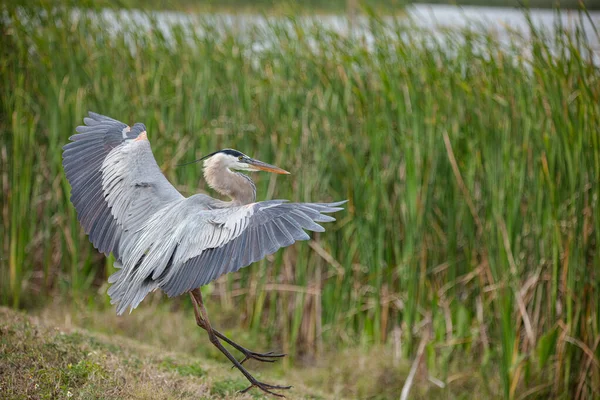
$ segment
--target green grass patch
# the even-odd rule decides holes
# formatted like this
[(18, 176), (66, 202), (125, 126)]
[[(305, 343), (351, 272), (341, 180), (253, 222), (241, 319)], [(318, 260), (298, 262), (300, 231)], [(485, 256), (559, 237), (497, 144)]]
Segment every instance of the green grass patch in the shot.
[(203, 369), (199, 363), (194, 363), (190, 364), (182, 363), (171, 358), (167, 358), (160, 363), (161, 367), (166, 370), (173, 371), (183, 376), (192, 376), (201, 377), (206, 375), (206, 371)]
[(218, 381), (214, 382), (211, 389), (211, 394), (218, 396), (222, 398), (226, 396), (234, 394), (248, 387), (248, 383), (240, 379), (225, 379)]
[(43, 328), (32, 324), (25, 318), (3, 312), (3, 317), (10, 317), (2, 322), (2, 350), (0, 380), (2, 387), (2, 392), (12, 398), (34, 397), (39, 398), (62, 398), (75, 396), (79, 398), (102, 393), (106, 390), (106, 398), (119, 398), (114, 391), (114, 386), (118, 385), (117, 377), (108, 373), (107, 369), (88, 353), (81, 334), (76, 334), (77, 340), (64, 340), (68, 335), (55, 335)]

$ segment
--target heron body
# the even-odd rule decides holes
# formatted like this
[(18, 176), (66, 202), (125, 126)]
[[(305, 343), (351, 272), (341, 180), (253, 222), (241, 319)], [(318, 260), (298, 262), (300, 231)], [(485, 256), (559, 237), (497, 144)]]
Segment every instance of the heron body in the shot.
[[(149, 292), (159, 289), (171, 297), (191, 292), (198, 324), (207, 330), (213, 344), (220, 338), (231, 344), (248, 358), (268, 361), (281, 355), (253, 353), (231, 341), (210, 327), (198, 288), (227, 273), (236, 271), (300, 240), (310, 239), (306, 231), (325, 231), (319, 223), (335, 220), (326, 214), (341, 210), (342, 203), (290, 203), (284, 200), (256, 201), (256, 189), (250, 177), (237, 171), (264, 171), (287, 174), (284, 170), (251, 158), (236, 150), (226, 149), (204, 156), (204, 178), (211, 188), (230, 199), (226, 202), (203, 194), (196, 194), (186, 198), (173, 187), (162, 173), (152, 153), (145, 126), (139, 122), (131, 127), (117, 120), (91, 112), (63, 150), (63, 166), (72, 189), (71, 198), (81, 224), (95, 247), (105, 255), (113, 253), (118, 271), (109, 278), (111, 302), (117, 305), (117, 314), (136, 308)], [(263, 384), (257, 381), (238, 363), (238, 367), (253, 385), (273, 394), (270, 390), (288, 388)]]

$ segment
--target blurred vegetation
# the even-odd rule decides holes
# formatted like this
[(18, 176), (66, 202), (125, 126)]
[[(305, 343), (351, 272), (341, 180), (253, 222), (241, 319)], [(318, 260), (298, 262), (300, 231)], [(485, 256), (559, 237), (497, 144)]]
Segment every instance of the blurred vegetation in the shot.
[(421, 3), (471, 6), (475, 5), (491, 7), (516, 7), (578, 9), (583, 6), (590, 11), (600, 9), (600, 0), (295, 0), (160, 0), (20, 0), (20, 3), (36, 5), (41, 2), (47, 5), (70, 5), (76, 7), (101, 8), (131, 8), (151, 10), (168, 10), (188, 12), (218, 12), (241, 13), (286, 14), (312, 14), (316, 13), (335, 14), (340, 14), (368, 9), (379, 13), (394, 14), (401, 14), (407, 5)]
[(515, 33), (509, 45), (501, 45), (495, 36), (466, 30), (427, 35), (411, 25), (384, 23), (372, 15), (367, 23), (371, 42), (359, 36), (344, 36), (325, 26), (281, 18), (240, 33), (208, 17), (174, 25), (168, 35), (155, 20), (114, 19), (68, 9), (8, 9), (1, 23), (0, 91), (1, 222), (0, 300), (14, 307), (41, 307), (51, 295), (106, 304), (106, 279), (113, 267), (92, 248), (77, 221), (61, 165), (61, 148), (89, 109), (129, 122), (146, 122), (156, 158), (169, 179), (186, 195), (204, 188), (199, 165), (176, 169), (174, 165), (229, 146), (294, 172), (287, 178), (255, 174), (259, 196), (304, 201), (350, 200), (347, 209), (325, 233), (212, 284), (205, 290), (233, 324), (282, 344), (283, 351), (303, 357), (319, 355), (326, 349), (388, 343), (409, 360), (424, 340), (427, 373), (449, 386), (449, 365), (467, 360), (478, 365), (484, 393), (495, 393), (490, 377), (499, 378), (505, 398), (558, 396), (585, 399), (600, 396), (599, 210), (600, 148), (600, 75), (582, 28), (569, 35), (558, 25), (549, 37), (532, 26), (528, 43)]
[(366, 8), (376, 10), (383, 13), (401, 13), (406, 5), (408, 0), (333, 0), (329, 1), (321, 0), (304, 0), (300, 1), (288, 0), (255, 0), (251, 1), (247, 0), (84, 0), (80, 1), (74, 0), (20, 0), (21, 4), (37, 5), (43, 2), (45, 6), (58, 5), (65, 5), (74, 7), (97, 8), (110, 8), (117, 9), (128, 8), (150, 10), (168, 10), (185, 12), (208, 13), (215, 12), (287, 15), (294, 14), (337, 14), (344, 13), (350, 8)]

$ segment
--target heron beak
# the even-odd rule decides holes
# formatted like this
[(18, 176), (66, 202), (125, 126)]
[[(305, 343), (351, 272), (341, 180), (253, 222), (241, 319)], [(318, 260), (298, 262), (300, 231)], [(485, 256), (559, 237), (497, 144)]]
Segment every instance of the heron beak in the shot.
[(260, 170), (274, 173), (279, 174), (289, 174), (291, 173), (280, 168), (270, 164), (265, 163), (261, 161), (253, 159), (249, 159), (244, 161), (250, 165), (252, 169), (257, 171)]

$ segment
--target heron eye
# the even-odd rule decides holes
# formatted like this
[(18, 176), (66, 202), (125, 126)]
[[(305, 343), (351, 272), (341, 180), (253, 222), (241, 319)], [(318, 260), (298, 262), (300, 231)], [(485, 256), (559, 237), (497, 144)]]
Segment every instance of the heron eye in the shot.
[(239, 156), (238, 159), (240, 161), (244, 160), (243, 159), (243, 156)]

